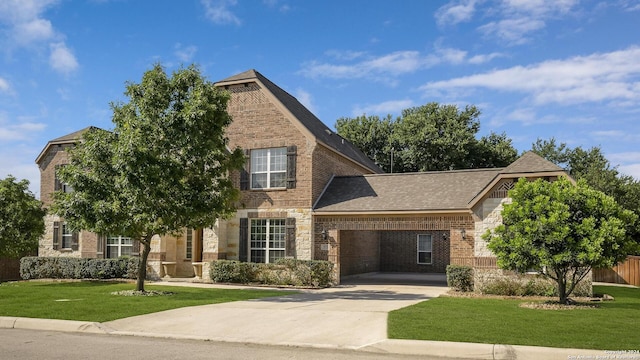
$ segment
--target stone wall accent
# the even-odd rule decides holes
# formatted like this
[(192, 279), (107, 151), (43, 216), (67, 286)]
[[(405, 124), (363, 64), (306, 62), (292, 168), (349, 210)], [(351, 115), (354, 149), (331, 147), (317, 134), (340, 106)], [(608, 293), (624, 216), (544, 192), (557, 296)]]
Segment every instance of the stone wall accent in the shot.
[(502, 219), (501, 212), (505, 203), (510, 203), (511, 199), (509, 198), (487, 198), (478, 205), (474, 210), (474, 216), (477, 220), (475, 223), (475, 248), (474, 255), (477, 257), (491, 257), (495, 255), (487, 248), (487, 242), (482, 237), (488, 230), (492, 230), (499, 225), (502, 224)]
[(238, 210), (236, 214), (233, 218), (226, 221), (226, 248), (219, 247), (218, 251), (225, 253), (228, 260), (238, 260), (240, 218), (296, 218), (296, 230), (295, 259), (308, 260), (312, 259), (312, 238), (311, 234), (312, 228), (312, 219), (311, 210), (307, 208), (280, 208), (276, 209), (272, 208), (270, 209), (248, 209)]

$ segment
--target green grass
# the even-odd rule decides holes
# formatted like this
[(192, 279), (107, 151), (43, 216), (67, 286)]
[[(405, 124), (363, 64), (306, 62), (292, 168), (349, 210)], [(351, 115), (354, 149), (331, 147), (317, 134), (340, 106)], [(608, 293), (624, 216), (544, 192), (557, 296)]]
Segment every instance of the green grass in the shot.
[(135, 284), (129, 283), (97, 282), (84, 281), (82, 282), (17, 282), (0, 284), (0, 316), (60, 319), (102, 322), (138, 315), (184, 307), (286, 295), (294, 292), (271, 290), (200, 288), (145, 285), (146, 290), (171, 291), (175, 294), (163, 296), (131, 296), (111, 295), (112, 292), (124, 290), (135, 290)]
[(605, 293), (615, 297), (614, 301), (598, 303), (600, 307), (596, 309), (556, 310), (548, 310), (521, 308), (519, 304), (530, 300), (440, 297), (389, 313), (388, 338), (522, 345), (570, 348), (597, 349), (636, 350), (640, 349), (640, 331), (636, 328), (640, 322), (640, 289), (609, 286), (594, 286), (594, 293)]

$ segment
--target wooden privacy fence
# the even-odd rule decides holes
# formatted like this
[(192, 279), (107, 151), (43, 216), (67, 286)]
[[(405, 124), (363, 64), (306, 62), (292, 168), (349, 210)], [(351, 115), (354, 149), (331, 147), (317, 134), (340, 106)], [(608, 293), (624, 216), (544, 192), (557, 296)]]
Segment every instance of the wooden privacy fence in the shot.
[(640, 286), (640, 256), (628, 256), (626, 260), (612, 268), (604, 269), (594, 269), (592, 272), (592, 280), (595, 282), (600, 282), (626, 284)]

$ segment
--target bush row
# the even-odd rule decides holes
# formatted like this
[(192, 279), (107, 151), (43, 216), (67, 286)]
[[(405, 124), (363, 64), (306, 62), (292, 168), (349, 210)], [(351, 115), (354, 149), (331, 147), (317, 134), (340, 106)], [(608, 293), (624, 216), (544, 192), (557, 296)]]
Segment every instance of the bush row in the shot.
[(240, 283), (245, 284), (252, 283), (256, 283), (268, 285), (285, 285), (303, 287), (327, 287), (332, 285), (333, 281), (333, 264), (327, 261), (313, 260), (280, 259), (272, 264), (241, 262), (233, 260), (216, 260), (211, 263), (210, 272), (210, 277), (214, 282), (235, 283)]
[(123, 257), (116, 259), (96, 259), (82, 258), (60, 257), (23, 257), (20, 262), (20, 275), (24, 280), (49, 278), (60, 279), (103, 279), (124, 278), (133, 279), (137, 278), (138, 262), (138, 258), (134, 257)]

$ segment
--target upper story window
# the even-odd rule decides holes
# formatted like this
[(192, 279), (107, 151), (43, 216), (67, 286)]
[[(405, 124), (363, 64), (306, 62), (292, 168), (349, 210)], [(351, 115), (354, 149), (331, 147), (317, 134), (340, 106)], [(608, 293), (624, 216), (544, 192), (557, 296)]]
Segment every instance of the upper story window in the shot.
[(287, 149), (283, 147), (281, 148), (258, 149), (251, 151), (251, 189), (287, 188)]
[(64, 165), (56, 165), (55, 170), (55, 178), (54, 191), (62, 191), (66, 193), (69, 193), (73, 191), (73, 188), (69, 185), (61, 181), (58, 176), (58, 172)]
[(290, 189), (296, 188), (296, 172), (297, 148), (294, 144), (287, 147), (283, 147), (245, 150), (246, 164), (240, 175), (240, 190)]

